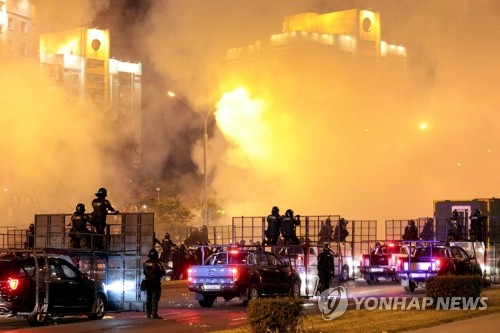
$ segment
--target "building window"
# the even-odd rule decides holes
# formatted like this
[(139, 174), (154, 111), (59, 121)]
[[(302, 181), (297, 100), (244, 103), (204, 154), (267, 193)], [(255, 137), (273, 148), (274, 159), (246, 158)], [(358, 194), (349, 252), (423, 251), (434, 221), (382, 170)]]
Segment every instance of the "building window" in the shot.
[(8, 20), (8, 29), (10, 30), (14, 30), (14, 23), (13, 18), (9, 17)]
[(27, 34), (28, 32), (28, 26), (27, 22), (23, 21), (21, 23), (21, 31), (23, 34)]

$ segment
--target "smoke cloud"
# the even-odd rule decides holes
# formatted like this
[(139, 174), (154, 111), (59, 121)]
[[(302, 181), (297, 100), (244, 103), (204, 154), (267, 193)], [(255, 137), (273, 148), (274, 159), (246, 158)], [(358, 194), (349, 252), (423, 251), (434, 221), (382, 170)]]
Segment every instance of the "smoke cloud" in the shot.
[[(494, 93), (498, 88), (495, 58), (499, 50), (497, 22), (500, 16), (499, 5), (493, 1), (461, 1), (377, 2), (382, 24), (382, 36), (387, 42), (406, 45), (408, 54), (405, 71), (396, 71), (386, 76), (403, 75), (398, 83), (381, 77), (370, 84), (358, 84), (372, 79), (373, 72), (353, 68), (352, 77), (338, 75), (343, 81), (328, 79), (321, 73), (334, 73), (330, 59), (319, 54), (310, 56), (310, 66), (306, 66), (305, 55), (299, 53), (282, 64), (261, 63), (265, 70), (257, 71), (256, 80), (234, 78), (235, 73), (226, 67), (223, 57), (226, 49), (252, 44), (258, 40), (267, 41), (272, 34), (280, 33), (282, 20), (285, 16), (307, 11), (324, 12), (354, 8), (369, 9), (370, 1), (302, 1), (298, 2), (282, 1), (184, 1), (180, 2), (154, 2), (144, 34), (145, 44), (154, 67), (196, 106), (214, 105), (227, 93), (237, 88), (237, 82), (248, 84), (249, 98), (261, 101), (266, 105), (262, 115), (271, 131), (266, 145), (261, 146), (261, 151), (271, 151), (268, 158), (261, 159), (247, 154), (239, 144), (217, 130), (210, 138), (208, 159), (212, 189), (224, 201), (227, 216), (244, 216), (266, 215), (274, 204), (302, 214), (340, 214), (349, 219), (403, 219), (433, 215), (433, 200), (485, 198), (499, 195), (499, 180), (496, 171), (499, 160), (499, 122), (495, 119), (500, 100)], [(202, 159), (199, 148), (193, 158), (200, 166)], [(254, 141), (261, 142), (263, 133), (256, 130)]]
[[(433, 200), (499, 197), (500, 179), (497, 171), (500, 160), (498, 109), (500, 104), (497, 59), (500, 49), (498, 23), (500, 6), (495, 0), (389, 1), (379, 1), (370, 9), (380, 12), (383, 39), (407, 47), (406, 70), (390, 70), (374, 80), (375, 71), (361, 67), (348, 72), (337, 68), (326, 54), (298, 54), (274, 62), (262, 60), (261, 67), (250, 73), (227, 65), (225, 58), (226, 50), (261, 41), (266, 44), (271, 35), (280, 33), (284, 16), (310, 11), (321, 13), (354, 8), (368, 9), (372, 1), (238, 1), (222, 0), (144, 1), (147, 10), (124, 31), (127, 15), (112, 6), (118, 2), (75, 1), (74, 10), (55, 7), (57, 1), (38, 1), (40, 17), (50, 19), (40, 24), (42, 31), (61, 30), (92, 22), (95, 16), (107, 9), (112, 38), (112, 55), (117, 51), (113, 45), (126, 46), (122, 53), (140, 59), (149, 66), (149, 83), (144, 76), (144, 134), (147, 146), (143, 147), (145, 168), (154, 181), (165, 181), (173, 192), (180, 191), (202, 200), (201, 174), (203, 169), (202, 120), (195, 112), (216, 111), (217, 120), (210, 118), (208, 165), (210, 192), (219, 198), (227, 216), (219, 224), (229, 223), (232, 216), (266, 216), (274, 204), (302, 215), (337, 214), (349, 219), (404, 219), (433, 215)], [(29, 107), (33, 121), (18, 129), (13, 126), (2, 141), (3, 160), (2, 167), (9, 179), (19, 179), (19, 191), (43, 191), (44, 197), (65, 198), (63, 207), (51, 206), (68, 213), (80, 199), (89, 202), (95, 190), (102, 185), (111, 186), (110, 197), (115, 193), (127, 196), (126, 176), (118, 172), (108, 176), (100, 167), (103, 157), (98, 153), (100, 129), (96, 128), (89, 107), (82, 106), (78, 130), (67, 139), (62, 130), (75, 125), (67, 110), (80, 109), (51, 90), (48, 95), (44, 84), (22, 89), (25, 79), (8, 95), (12, 75), (1, 75), (2, 124), (23, 123), (16, 113)], [(245, 86), (249, 100), (260, 106), (259, 127), (247, 120), (251, 135), (244, 140), (231, 136), (221, 121), (223, 101), (241, 86)], [(167, 99), (167, 90), (173, 90), (191, 105)], [(249, 149), (245, 142), (258, 142), (257, 149)], [(22, 105), (28, 90), (30, 107)], [(36, 212), (44, 211), (38, 206), (25, 204)], [(113, 170), (116, 166), (110, 163), (105, 169)], [(48, 112), (58, 119), (49, 121)], [(27, 137), (33, 143), (26, 147)]]

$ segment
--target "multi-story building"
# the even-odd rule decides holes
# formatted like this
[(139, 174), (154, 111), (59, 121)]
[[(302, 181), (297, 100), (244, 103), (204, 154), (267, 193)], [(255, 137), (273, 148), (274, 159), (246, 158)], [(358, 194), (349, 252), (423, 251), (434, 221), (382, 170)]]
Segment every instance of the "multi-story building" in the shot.
[(11, 59), (18, 57), (31, 57), (36, 58), (38, 45), (38, 27), (36, 23), (34, 7), (27, 1), (9, 0), (0, 0), (0, 67), (5, 65)]
[(101, 112), (110, 112), (110, 115), (121, 120), (122, 128), (120, 132), (130, 135), (134, 144), (133, 163), (139, 162), (141, 139), (141, 88), (142, 68), (140, 63), (123, 62), (115, 59), (110, 59), (110, 41), (109, 30), (84, 27), (69, 30), (42, 34), (40, 38), (40, 59), (42, 71), (45, 75), (51, 78), (54, 85), (66, 89), (70, 93), (83, 99), (92, 101)]

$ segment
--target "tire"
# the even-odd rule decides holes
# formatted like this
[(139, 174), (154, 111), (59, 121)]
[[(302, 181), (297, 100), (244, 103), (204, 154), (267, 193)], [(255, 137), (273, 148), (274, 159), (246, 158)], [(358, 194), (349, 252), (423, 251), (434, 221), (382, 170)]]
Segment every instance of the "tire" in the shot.
[(339, 278), (341, 282), (344, 282), (349, 280), (349, 267), (346, 265), (344, 265), (341, 270), (340, 274), (340, 278)]
[(88, 317), (93, 320), (99, 320), (103, 318), (105, 314), (106, 306), (106, 299), (104, 295), (100, 293), (96, 295), (96, 299), (95, 299), (91, 310), (92, 312)]
[(296, 280), (294, 280), (291, 285), (289, 293), (289, 296), (293, 298), (300, 298), (300, 292), (301, 287), (299, 282)]
[(412, 281), (409, 281), (409, 286), (404, 286), (404, 290), (407, 292), (414, 292), (416, 288), (416, 284)]
[(364, 280), (366, 281), (368, 285), (370, 285), (374, 284), (374, 281), (372, 277), (368, 278)]
[(33, 310), (26, 318), (29, 325), (33, 327), (45, 325), (47, 324), (50, 317), (47, 312), (47, 310), (44, 306), (44, 303), (42, 299), (39, 303)]
[(253, 300), (261, 298), (260, 297), (260, 291), (256, 283), (251, 283), (248, 289), (248, 300), (244, 301), (244, 304), (247, 305), (249, 301)]
[(201, 307), (206, 308), (212, 307), (213, 303), (214, 304), (216, 297), (214, 296), (204, 296), (204, 299), (202, 300), (198, 300), (199, 304)]

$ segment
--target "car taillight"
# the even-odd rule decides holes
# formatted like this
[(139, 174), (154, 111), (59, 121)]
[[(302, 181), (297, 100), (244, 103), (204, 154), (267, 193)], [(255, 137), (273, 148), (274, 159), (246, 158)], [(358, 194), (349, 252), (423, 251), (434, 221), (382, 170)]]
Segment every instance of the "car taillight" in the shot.
[(362, 254), (360, 257), (360, 261), (359, 259), (360, 266), (364, 266), (364, 257)]
[(441, 263), (440, 259), (436, 259), (435, 262), (435, 266), (436, 266), (435, 270), (439, 270), (440, 269), (440, 265)]
[(192, 282), (192, 270), (190, 267), (188, 270), (188, 282)]
[(16, 290), (19, 285), (19, 281), (20, 280), (16, 279), (9, 278), (8, 281), (9, 286), (11, 290)]
[(237, 268), (232, 268), (231, 272), (232, 270), (233, 281), (237, 281), (239, 278), (239, 272)]
[(401, 270), (402, 265), (402, 261), (403, 260), (399, 259), (397, 261), (397, 269), (400, 270)]

